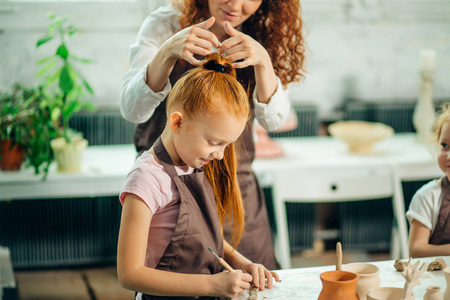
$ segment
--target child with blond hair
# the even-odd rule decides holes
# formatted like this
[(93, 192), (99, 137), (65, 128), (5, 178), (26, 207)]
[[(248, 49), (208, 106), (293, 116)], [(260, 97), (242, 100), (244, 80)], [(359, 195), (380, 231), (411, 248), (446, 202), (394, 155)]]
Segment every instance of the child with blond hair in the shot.
[(409, 244), (410, 257), (419, 257), (450, 255), (450, 185), (449, 181), (450, 175), (450, 103), (446, 103), (443, 107), (434, 127), (434, 141), (438, 144), (437, 161), (440, 168), (444, 173), (443, 178), (432, 180), (419, 189), (413, 197), (409, 209), (406, 214), (410, 223)]

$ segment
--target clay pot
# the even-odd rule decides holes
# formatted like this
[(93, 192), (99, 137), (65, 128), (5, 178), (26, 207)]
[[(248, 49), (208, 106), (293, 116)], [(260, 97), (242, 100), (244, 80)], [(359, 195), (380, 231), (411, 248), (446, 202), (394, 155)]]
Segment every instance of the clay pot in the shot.
[(356, 285), (358, 281), (359, 277), (357, 274), (349, 272), (343, 271), (328, 271), (320, 274), (320, 278), (322, 282), (322, 289), (319, 295), (318, 300), (358, 300), (359, 298), (356, 292)]
[(354, 273), (358, 275), (359, 279), (356, 286), (356, 290), (359, 296), (360, 300), (366, 300), (367, 291), (373, 288), (376, 288), (380, 286), (379, 268), (375, 265), (368, 263), (350, 263), (342, 266), (342, 270)]
[(434, 286), (429, 286), (425, 289), (427, 290), (425, 294), (423, 299), (426, 300), (441, 300), (443, 299), (441, 294), (440, 291), (440, 287)]
[(402, 288), (388, 287), (377, 287), (379, 288), (374, 288), (368, 291), (367, 296), (367, 300), (401, 300), (404, 296), (404, 289)]
[(450, 300), (450, 267), (446, 267), (444, 270), (444, 276), (446, 281), (447, 287), (445, 290), (444, 295), (444, 300)]
[(6, 171), (19, 170), (25, 157), (25, 148), (20, 144), (15, 144), (12, 146), (12, 140), (0, 140), (0, 153), (1, 157), (0, 162), (0, 169)]

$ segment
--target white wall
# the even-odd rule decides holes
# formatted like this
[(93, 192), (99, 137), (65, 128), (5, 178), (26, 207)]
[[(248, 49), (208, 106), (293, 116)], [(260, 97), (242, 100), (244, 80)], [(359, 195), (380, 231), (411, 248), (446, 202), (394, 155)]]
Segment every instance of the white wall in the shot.
[[(434, 48), (437, 53), (435, 80), (435, 98), (450, 98), (450, 1), (362, 0), (323, 0), (302, 0), (304, 20), (309, 32), (307, 38), (309, 47), (308, 58), (308, 74), (303, 82), (292, 87), (290, 94), (294, 102), (312, 102), (318, 104), (324, 116), (339, 107), (345, 98), (385, 101), (396, 99), (415, 99), (419, 91), (419, 53), (421, 48)], [(0, 90), (17, 81), (31, 85), (36, 82), (35, 74), (39, 68), (34, 63), (54, 50), (48, 44), (35, 50), (35, 41), (43, 35), (48, 24), (46, 14), (50, 11), (58, 15), (71, 17), (68, 22), (82, 29), (68, 45), (76, 55), (94, 59), (94, 64), (82, 65), (82, 72), (92, 84), (95, 90), (94, 102), (100, 107), (118, 107), (121, 79), (128, 66), (128, 47), (135, 39), (138, 30), (147, 13), (168, 0), (148, 0), (101, 2), (21, 2), (0, 0)]]

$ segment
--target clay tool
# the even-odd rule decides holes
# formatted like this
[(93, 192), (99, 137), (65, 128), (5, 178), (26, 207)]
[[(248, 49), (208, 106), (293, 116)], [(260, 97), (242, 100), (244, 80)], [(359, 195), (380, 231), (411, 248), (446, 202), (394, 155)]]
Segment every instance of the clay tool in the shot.
[(341, 270), (342, 262), (342, 246), (340, 242), (337, 242), (336, 247), (337, 261), (336, 266), (336, 270), (339, 271)]
[(226, 268), (229, 272), (234, 272), (234, 270), (224, 259), (219, 257), (212, 249), (211, 247), (208, 247), (208, 250), (214, 254), (217, 258), (218, 259), (220, 264)]

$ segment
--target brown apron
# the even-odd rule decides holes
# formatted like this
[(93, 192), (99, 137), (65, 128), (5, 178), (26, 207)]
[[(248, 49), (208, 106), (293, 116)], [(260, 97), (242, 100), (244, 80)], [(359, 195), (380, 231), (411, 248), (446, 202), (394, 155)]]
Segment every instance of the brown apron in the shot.
[[(245, 212), (245, 230), (237, 250), (246, 257), (255, 263), (261, 263), (267, 268), (272, 270), (280, 268), (274, 256), (273, 244), (265, 204), (264, 196), (254, 173), (251, 168), (251, 164), (254, 159), (255, 151), (253, 136), (253, 129), (254, 111), (253, 102), (250, 101), (252, 113), (244, 131), (237, 144), (240, 148), (239, 152), (240, 154), (238, 168), (238, 179), (242, 195)], [(149, 149), (162, 132), (166, 123), (166, 106), (164, 100), (156, 109), (151, 118), (146, 122), (138, 125), (134, 137), (134, 142), (136, 149), (140, 154), (145, 150)], [(178, 60), (169, 78), (172, 85), (188, 70), (193, 67), (185, 63), (181, 65)], [(236, 69), (237, 77), (244, 87), (247, 87), (249, 75), (248, 70)], [(224, 223), (224, 235), (227, 241), (231, 241), (232, 225)], [(249, 93), (251, 96), (251, 89)]]
[[(197, 274), (215, 274), (223, 271), (223, 267), (212, 253), (208, 249), (209, 246), (222, 258), (224, 254), (223, 238), (215, 201), (212, 189), (203, 171), (196, 169), (194, 173), (180, 176), (178, 175), (164, 146), (160, 138), (155, 142), (154, 149), (155, 155), (163, 166), (165, 170), (174, 181), (180, 194), (180, 211), (176, 226), (171, 240), (162, 257), (155, 268), (162, 270), (180, 273)], [(152, 296), (143, 294), (141, 299), (219, 299), (214, 297), (172, 297)]]
[(441, 181), (441, 187), (443, 198), (440, 209), (436, 226), (429, 240), (429, 244), (439, 245), (446, 244), (450, 244), (450, 218), (449, 220), (450, 214), (450, 183), (446, 175)]

